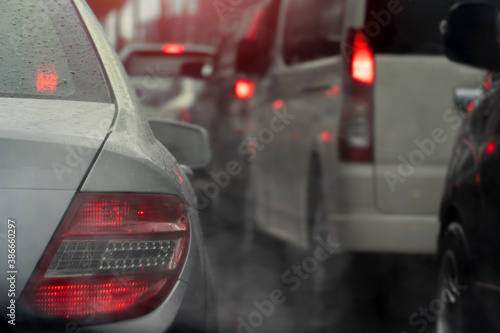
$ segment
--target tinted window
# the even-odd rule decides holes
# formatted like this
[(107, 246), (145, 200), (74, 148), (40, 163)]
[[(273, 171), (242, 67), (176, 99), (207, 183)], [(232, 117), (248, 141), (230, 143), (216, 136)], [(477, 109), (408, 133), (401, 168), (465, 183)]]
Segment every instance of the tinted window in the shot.
[(306, 0), (291, 0), (286, 11), (286, 21), (284, 37), (283, 52), (284, 59), (287, 65), (292, 65), (298, 63), (319, 59), (335, 55), (339, 53), (339, 45), (343, 22), (344, 0), (318, 0), (314, 1)]
[(53, 1), (33, 0), (28, 3), (20, 0), (10, 0), (0, 2), (0, 58), (0, 96), (48, 98), (103, 102), (110, 102), (110, 96), (96, 56), (89, 40), (72, 5), (65, 1)]
[(417, 54), (443, 54), (442, 41), (439, 27), (441, 22), (446, 16), (449, 9), (457, 0), (443, 0), (439, 1), (431, 0), (407, 1), (383, 0), (385, 1), (375, 0), (369, 2), (366, 14), (364, 31), (366, 36), (370, 39), (370, 43), (372, 50), (378, 53), (383, 53), (406, 54), (410, 53)]

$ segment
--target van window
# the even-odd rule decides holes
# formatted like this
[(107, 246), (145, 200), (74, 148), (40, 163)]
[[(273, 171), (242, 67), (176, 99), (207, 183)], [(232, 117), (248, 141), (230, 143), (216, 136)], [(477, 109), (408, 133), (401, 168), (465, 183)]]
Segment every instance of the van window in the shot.
[(401, 54), (421, 54), (438, 55), (443, 53), (442, 40), (439, 27), (441, 22), (447, 15), (449, 8), (458, 0), (426, 0), (410, 1), (388, 0), (371, 0), (368, 4), (365, 19), (365, 25), (363, 30), (368, 40), (373, 52), (378, 53)]
[(245, 39), (252, 39), (257, 42), (260, 50), (262, 50), (256, 62), (256, 73), (252, 74), (263, 73), (269, 68), (272, 57), (272, 49), (275, 43), (277, 24), (281, 0), (271, 0), (262, 3), (251, 10), (242, 14), (237, 13), (223, 21), (223, 29), (228, 32), (223, 36), (216, 56), (216, 72), (223, 70), (235, 70), (236, 54), (238, 43)]
[(287, 65), (291, 65), (323, 58), (333, 56), (339, 53), (339, 44), (343, 21), (345, 0), (291, 0), (286, 10), (284, 39), (282, 52), (284, 60)]

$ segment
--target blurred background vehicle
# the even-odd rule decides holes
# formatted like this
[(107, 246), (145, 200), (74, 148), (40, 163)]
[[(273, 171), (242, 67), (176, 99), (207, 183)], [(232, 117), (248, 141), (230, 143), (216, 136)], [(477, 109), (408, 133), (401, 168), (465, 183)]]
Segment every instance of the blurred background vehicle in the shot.
[(132, 91), (128, 89), (126, 74), (117, 55), (107, 41), (89, 7), (82, 1), (57, 1), (33, 0), (28, 7), (24, 1), (13, 0), (0, 3), (0, 51), (2, 80), (0, 84), (0, 154), (7, 157), (0, 166), (0, 235), (11, 235), (0, 239), (0, 269), (11, 278), (0, 280), (0, 303), (2, 310), (2, 326), (8, 319), (8, 329), (18, 332), (50, 332), (71, 330), (135, 332), (146, 327), (148, 332), (164, 332), (168, 329), (217, 331), (215, 291), (198, 214), (194, 191), (183, 169), (187, 167), (204, 167), (210, 158), (206, 131), (199, 127), (160, 120), (149, 123), (134, 107)]
[[(484, 72), (450, 62), (443, 55), (439, 26), (454, 1), (425, 1), (402, 3), (391, 1), (343, 1), (323, 0), (312, 3), (304, 0), (287, 0), (282, 3), (280, 19), (272, 52), (276, 57), (256, 85), (254, 100), (250, 112), (253, 124), (253, 148), (241, 151), (250, 160), (250, 179), (253, 202), (255, 228), (303, 248), (308, 248), (315, 238), (331, 234), (347, 249), (360, 252), (435, 254), (438, 231), (438, 209), (447, 165), (456, 133), (454, 128), (460, 117), (453, 108), (453, 92), (455, 88), (474, 88)], [(253, 42), (244, 49), (247, 69), (260, 68), (253, 62), (259, 54), (269, 52)]]
[(155, 118), (178, 120), (185, 122), (191, 122), (191, 108), (196, 98), (205, 85), (205, 79), (211, 75), (213, 66), (212, 61), (214, 50), (212, 46), (185, 44), (132, 44), (121, 50), (120, 57), (129, 76), (130, 82), (133, 87), (142, 110), (148, 119)]
[[(210, 1), (194, 0), (187, 1), (171, 0), (152, 0), (148, 1), (130, 0), (115, 0), (104, 3), (88, 1), (100, 20), (108, 37), (118, 52), (131, 78), (130, 80), (136, 91), (143, 110), (148, 118), (157, 118), (174, 119), (190, 123), (192, 102), (205, 84), (205, 78), (211, 74), (211, 59), (220, 39), (219, 26), (219, 17)], [(202, 72), (197, 67), (200, 61), (207, 65)]]
[(444, 309), (439, 316), (437, 328), (438, 332), (466, 332), (470, 331), (493, 332), (500, 330), (500, 321), (497, 315), (500, 305), (500, 268), (498, 264), (500, 249), (497, 241), (500, 230), (498, 225), (500, 190), (499, 174), (500, 158), (498, 150), (500, 127), (500, 93), (498, 89), (500, 66), (498, 42), (499, 4), (473, 3), (466, 3), (455, 7), (450, 13), (443, 29), (445, 34), (446, 54), (453, 61), (493, 71), (489, 76), (484, 88), (482, 98), (468, 110), (470, 114), (465, 120), (456, 141), (447, 176), (445, 191), (441, 202), (440, 219), (441, 223), (439, 241), (440, 267), (438, 297), (444, 300)]
[[(241, 217), (244, 210), (248, 173), (248, 164), (244, 156), (238, 153), (238, 149), (244, 141), (251, 107), (252, 99), (255, 88), (255, 81), (261, 73), (241, 68), (238, 55), (245, 51), (240, 49), (240, 45), (248, 41), (256, 42), (260, 47), (259, 49), (268, 51), (273, 43), (280, 1), (276, 0), (266, 0), (249, 7), (242, 12), (235, 12), (227, 15), (221, 25), (221, 41), (214, 60), (214, 71), (192, 106), (192, 122), (208, 129), (211, 136), (211, 144), (216, 152), (212, 164), (203, 174), (199, 174), (199, 178), (209, 182), (218, 182), (226, 186), (221, 186), (219, 194), (211, 200), (211, 207), (214, 214), (214, 220), (221, 223), (221, 227), (229, 227), (242, 230), (244, 226), (241, 222)], [(231, 175), (230, 179), (220, 179), (231, 161), (237, 162), (241, 167), (241, 171), (236, 175)], [(271, 60), (270, 52), (253, 53), (255, 61), (262, 64)], [(206, 189), (201, 182), (201, 189), (206, 196)]]

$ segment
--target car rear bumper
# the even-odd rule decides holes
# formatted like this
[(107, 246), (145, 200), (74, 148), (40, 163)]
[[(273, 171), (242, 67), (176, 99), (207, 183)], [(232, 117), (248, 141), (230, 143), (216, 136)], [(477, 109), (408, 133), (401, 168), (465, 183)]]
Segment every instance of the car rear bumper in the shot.
[(330, 215), (328, 219), (327, 230), (328, 234), (333, 234), (344, 249), (359, 252), (384, 252), (417, 254), (431, 254), (436, 253), (439, 228), (437, 217), (433, 216), (422, 216), (392, 215), (372, 213), (366, 214)]

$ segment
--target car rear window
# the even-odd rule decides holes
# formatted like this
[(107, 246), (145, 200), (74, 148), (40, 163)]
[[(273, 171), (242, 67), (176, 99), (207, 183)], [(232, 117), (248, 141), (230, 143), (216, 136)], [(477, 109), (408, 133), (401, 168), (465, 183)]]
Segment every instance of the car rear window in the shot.
[(374, 53), (407, 54), (421, 54), (438, 55), (443, 53), (442, 40), (439, 27), (441, 22), (447, 15), (449, 8), (458, 0), (420, 0), (416, 1), (402, 0), (372, 0), (368, 2), (366, 13), (364, 32), (370, 40), (370, 44)]
[(61, 1), (32, 0), (28, 2), (21, 0), (11, 0), (0, 2), (0, 61), (0, 96), (75, 100), (82, 101), (111, 102), (109, 90), (93, 47), (71, 2)]

